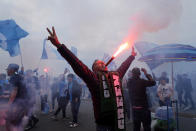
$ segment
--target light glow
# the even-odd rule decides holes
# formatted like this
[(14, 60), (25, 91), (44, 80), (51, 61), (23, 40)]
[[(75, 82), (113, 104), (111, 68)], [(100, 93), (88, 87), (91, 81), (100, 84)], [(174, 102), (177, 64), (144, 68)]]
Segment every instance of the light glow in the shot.
[(44, 68), (44, 72), (48, 73), (48, 68)]
[(124, 50), (128, 48), (129, 45), (127, 41), (126, 43), (122, 44), (119, 48), (115, 53), (113, 56), (114, 58)]

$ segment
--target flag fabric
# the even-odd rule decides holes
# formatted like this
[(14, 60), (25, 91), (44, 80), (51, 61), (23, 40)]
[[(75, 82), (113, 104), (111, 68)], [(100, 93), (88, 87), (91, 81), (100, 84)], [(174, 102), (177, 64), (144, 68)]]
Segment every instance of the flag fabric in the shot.
[(47, 39), (44, 39), (43, 45), (43, 49), (41, 59), (48, 59), (48, 56), (46, 50), (46, 43)]
[(11, 19), (12, 20), (8, 20), (0, 21), (0, 46), (3, 50), (8, 51), (10, 56), (12, 57), (16, 56), (20, 54), (20, 49), (19, 40), (22, 38), (26, 37), (28, 34), (27, 32), (22, 29), (19, 25), (17, 25), (15, 21)]
[(64, 60), (60, 54), (58, 52), (51, 44), (47, 44), (47, 39), (44, 39), (43, 43), (43, 47), (41, 59), (46, 59), (44, 60), (49, 59), (51, 59)]
[[(54, 48), (51, 44), (47, 44), (47, 39), (44, 39), (43, 44), (43, 49), (41, 59), (46, 59), (44, 60), (49, 59), (64, 60), (64, 59), (59, 53), (56, 49), (57, 48)], [(71, 47), (72, 54), (73, 52), (77, 57), (77, 48), (75, 47)]]

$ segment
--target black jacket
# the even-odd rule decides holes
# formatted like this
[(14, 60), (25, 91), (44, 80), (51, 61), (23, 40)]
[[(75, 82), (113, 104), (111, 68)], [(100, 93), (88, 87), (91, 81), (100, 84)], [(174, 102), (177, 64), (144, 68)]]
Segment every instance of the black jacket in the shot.
[(129, 91), (129, 94), (132, 105), (132, 107), (136, 106), (139, 107), (148, 108), (148, 103), (146, 91), (146, 87), (150, 87), (155, 85), (157, 83), (153, 80), (152, 82), (150, 79), (151, 76), (149, 75), (147, 75), (148, 80), (142, 79), (138, 77), (139, 78), (131, 78), (128, 80), (127, 87)]

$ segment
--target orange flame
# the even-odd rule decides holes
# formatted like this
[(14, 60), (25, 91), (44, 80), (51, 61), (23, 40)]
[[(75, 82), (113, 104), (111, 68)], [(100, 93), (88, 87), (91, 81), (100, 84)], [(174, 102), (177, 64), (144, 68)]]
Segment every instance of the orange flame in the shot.
[(126, 43), (122, 44), (113, 56), (114, 57), (115, 57), (120, 53), (127, 48), (128, 48), (129, 45), (127, 41)]

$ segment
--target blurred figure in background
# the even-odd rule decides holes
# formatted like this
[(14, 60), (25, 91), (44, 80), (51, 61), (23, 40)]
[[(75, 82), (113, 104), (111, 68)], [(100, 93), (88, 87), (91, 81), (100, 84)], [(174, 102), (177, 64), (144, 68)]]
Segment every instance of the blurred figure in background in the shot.
[(41, 107), (41, 111), (42, 113), (46, 113), (46, 115), (49, 111), (48, 97), (49, 91), (49, 79), (47, 75), (46, 77), (43, 75), (41, 75), (39, 79), (40, 87), (40, 93)]
[(28, 102), (28, 92), (26, 87), (23, 81), (23, 77), (20, 75), (18, 73), (19, 66), (16, 64), (9, 64), (7, 69), (7, 73), (10, 78), (9, 82), (11, 85), (12, 90), (11, 93), (10, 98), (8, 104), (9, 104), (9, 108), (7, 114), (6, 123), (6, 127), (7, 131), (11, 131), (16, 130), (22, 131), (24, 127), (23, 126), (25, 125), (22, 125), (23, 119), (23, 117), (27, 114), (27, 110), (28, 110), (26, 105)]
[(146, 88), (149, 87), (154, 86), (156, 83), (152, 78), (150, 74), (147, 74), (147, 71), (143, 68), (141, 69), (148, 80), (142, 79), (140, 77), (141, 73), (139, 68), (136, 67), (132, 69), (132, 76), (128, 81), (127, 87), (129, 91), (131, 103), (132, 103), (132, 109), (133, 117), (134, 131), (140, 131), (141, 127), (141, 124), (143, 124), (144, 131), (150, 131), (151, 129), (151, 113), (149, 109), (148, 101), (146, 92)]
[(158, 80), (158, 85), (160, 85), (162, 79), (166, 81), (166, 83), (169, 83), (169, 79), (167, 75), (167, 72), (162, 72), (160, 77), (158, 78), (156, 77), (154, 73), (153, 74), (153, 80), (154, 78), (157, 82)]
[(182, 109), (182, 104), (185, 106), (187, 106), (183, 99), (184, 92), (184, 88), (185, 88), (183, 84), (183, 80), (182, 76), (178, 74), (177, 77), (176, 84), (175, 88), (177, 92), (179, 105), (180, 109)]
[(78, 126), (78, 115), (80, 104), (80, 99), (82, 91), (81, 85), (78, 83), (76, 79), (74, 74), (68, 74), (67, 79), (68, 83), (69, 97), (71, 104), (71, 108), (73, 120), (71, 124), (70, 123), (70, 127), (74, 127), (73, 128)]
[(36, 116), (35, 114), (34, 107), (36, 103), (36, 88), (37, 90), (36, 86), (38, 86), (36, 82), (36, 80), (34, 76), (33, 75), (34, 72), (33, 71), (29, 69), (29, 70), (26, 71), (24, 77), (24, 81), (26, 85), (28, 94), (28, 103), (26, 103), (26, 106), (28, 110), (27, 109), (28, 122), (25, 129), (28, 130), (32, 128), (36, 125), (39, 120)]
[(158, 87), (157, 92), (157, 93), (159, 97), (159, 102), (160, 106), (168, 106), (166, 105), (172, 106), (171, 101), (172, 98), (174, 94), (174, 91), (170, 84), (167, 84), (167, 80), (166, 78), (162, 78)]
[[(187, 107), (185, 110), (189, 108), (190, 109), (195, 109), (195, 105), (193, 100), (192, 97), (192, 93), (193, 89), (192, 86), (191, 79), (189, 79), (187, 74), (183, 74), (183, 81), (184, 85), (183, 83), (184, 87), (185, 95), (184, 96), (185, 102), (187, 106), (189, 105), (189, 104), (190, 101), (190, 105), (191, 107)], [(189, 99), (189, 102), (188, 101)]]
[(10, 92), (8, 84), (9, 84), (7, 79), (6, 78), (6, 74), (2, 74), (4, 73), (0, 74), (0, 103), (2, 104), (3, 103), (7, 103), (9, 98)]
[(68, 97), (68, 93), (67, 84), (65, 81), (65, 79), (64, 75), (60, 75), (58, 79), (58, 99), (57, 97), (58, 101), (58, 107), (55, 113), (54, 112), (54, 117), (51, 117), (56, 120), (57, 120), (57, 116), (62, 109), (62, 119), (65, 119), (66, 117), (66, 108), (69, 101)]
[(52, 111), (56, 110), (55, 109), (55, 103), (57, 99), (59, 96), (58, 83), (59, 83), (58, 78), (54, 78), (53, 82), (51, 86), (51, 95), (52, 107)]
[(6, 78), (6, 74), (2, 73), (0, 75), (0, 128), (5, 125), (6, 112), (5, 112), (7, 109), (7, 104), (9, 100), (10, 93), (10, 89), (8, 85), (8, 80)]

